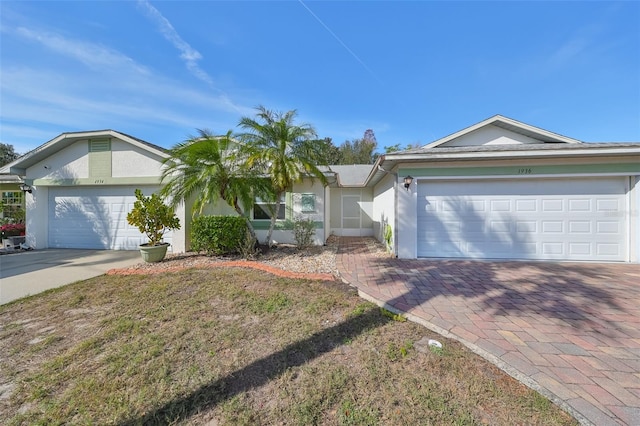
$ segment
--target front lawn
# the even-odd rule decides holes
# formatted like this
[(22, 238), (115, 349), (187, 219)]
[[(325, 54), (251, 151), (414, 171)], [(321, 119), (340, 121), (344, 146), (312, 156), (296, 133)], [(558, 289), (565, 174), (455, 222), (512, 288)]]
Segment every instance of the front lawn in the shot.
[[(0, 307), (0, 418), (6, 424), (299, 424), (381, 425), (424, 424), (573, 424), (577, 423), (553, 404), (461, 346), (412, 323), (395, 321), (342, 284), (283, 279), (256, 270), (221, 269), (193, 270), (159, 276), (103, 276)], [(443, 350), (419, 351), (417, 342), (426, 337), (442, 341)]]

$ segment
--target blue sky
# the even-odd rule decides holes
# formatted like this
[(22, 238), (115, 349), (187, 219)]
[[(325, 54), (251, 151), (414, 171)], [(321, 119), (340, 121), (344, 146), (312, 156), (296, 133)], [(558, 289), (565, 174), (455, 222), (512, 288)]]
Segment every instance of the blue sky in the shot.
[(203, 127), (221, 133), (235, 128), (241, 116), (251, 116), (257, 104), (279, 111), (298, 109), (300, 121), (314, 125), (320, 137), (331, 137), (336, 144), (359, 137), (370, 127), (375, 133), (381, 150), (385, 145), (425, 144), (498, 114), (587, 142), (640, 141), (640, 2), (449, 2), (177, 1), (0, 1), (0, 142), (12, 144), (22, 154), (66, 131), (115, 129), (168, 148)]

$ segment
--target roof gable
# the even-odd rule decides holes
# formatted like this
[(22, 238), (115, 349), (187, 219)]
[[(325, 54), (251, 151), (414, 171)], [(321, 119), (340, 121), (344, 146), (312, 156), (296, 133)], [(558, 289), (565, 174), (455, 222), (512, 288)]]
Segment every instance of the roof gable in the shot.
[(130, 144), (161, 158), (168, 158), (167, 150), (161, 147), (123, 133), (112, 130), (99, 130), (97, 131), (73, 132), (63, 133), (38, 147), (5, 166), (2, 168), (4, 172), (23, 176), (27, 168), (74, 144), (75, 142), (87, 139), (110, 138), (115, 138)]
[(548, 143), (560, 143), (579, 144), (583, 142), (570, 138), (511, 119), (500, 115), (497, 115), (488, 119), (440, 139), (424, 146), (423, 148), (452, 147), (489, 145), (543, 144)]

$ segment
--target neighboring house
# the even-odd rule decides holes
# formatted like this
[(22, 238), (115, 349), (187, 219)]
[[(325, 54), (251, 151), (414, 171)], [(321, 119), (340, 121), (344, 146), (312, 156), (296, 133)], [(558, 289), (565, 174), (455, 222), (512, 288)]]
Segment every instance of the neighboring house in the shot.
[[(18, 174), (32, 189), (32, 193), (26, 193), (26, 215), (27, 233), (26, 244), (35, 248), (135, 249), (146, 239), (135, 227), (128, 225), (126, 216), (135, 201), (134, 190), (139, 187), (147, 196), (159, 189), (162, 162), (168, 155), (164, 149), (125, 134), (109, 130), (62, 134), (0, 169), (0, 173)], [(165, 238), (178, 251), (185, 251), (184, 235), (177, 232), (175, 236), (168, 233)], [(177, 211), (183, 224), (185, 211)]]
[(19, 176), (13, 175), (0, 175), (0, 219), (11, 219), (15, 221), (23, 220), (25, 215), (25, 206), (24, 193), (20, 189), (20, 185), (22, 181)]
[[(500, 116), (496, 116), (417, 149), (381, 155), (374, 165), (333, 166), (325, 171), (329, 184), (325, 187), (318, 181), (306, 179), (296, 185), (286, 194), (273, 239), (281, 243), (292, 243), (292, 221), (298, 217), (311, 218), (316, 224), (316, 244), (322, 244), (331, 234), (343, 236), (374, 236), (381, 240), (386, 224), (392, 228), (394, 253), (402, 258), (433, 257), (456, 258), (562, 260), (640, 262), (640, 143), (585, 143)], [(134, 203), (133, 190), (140, 187), (147, 194), (159, 189), (162, 160), (168, 156), (166, 150), (122, 133), (106, 130), (61, 135), (15, 161), (0, 171), (21, 176), (34, 190), (27, 194), (27, 243), (35, 248), (58, 247), (134, 249), (144, 238), (126, 223), (126, 214)], [(188, 204), (177, 211), (183, 226), (168, 237), (175, 253), (185, 251), (189, 246), (191, 210)], [(269, 223), (266, 205), (258, 199), (251, 210), (253, 224), (260, 239), (265, 238)], [(235, 214), (229, 207), (220, 204), (207, 209), (204, 213)], [(405, 190), (404, 177), (414, 178)]]

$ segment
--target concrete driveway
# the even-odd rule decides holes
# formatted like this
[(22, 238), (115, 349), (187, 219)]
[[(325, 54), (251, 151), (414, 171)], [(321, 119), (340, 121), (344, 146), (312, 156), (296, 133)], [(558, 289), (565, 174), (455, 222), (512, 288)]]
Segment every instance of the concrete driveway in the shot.
[(104, 274), (110, 269), (126, 267), (141, 262), (140, 253), (135, 251), (86, 250), (65, 249), (49, 249), (20, 252), (0, 256), (0, 304), (4, 304), (17, 299), (69, 284), (76, 281), (83, 280)]
[(396, 311), (404, 312), (411, 319), (442, 335), (459, 341), (512, 376), (546, 396), (570, 413), (582, 424), (609, 425), (640, 425), (640, 265), (618, 263), (500, 262), (457, 260), (403, 260), (371, 255), (365, 239), (341, 237), (337, 265), (342, 277), (357, 287), (362, 296)]

